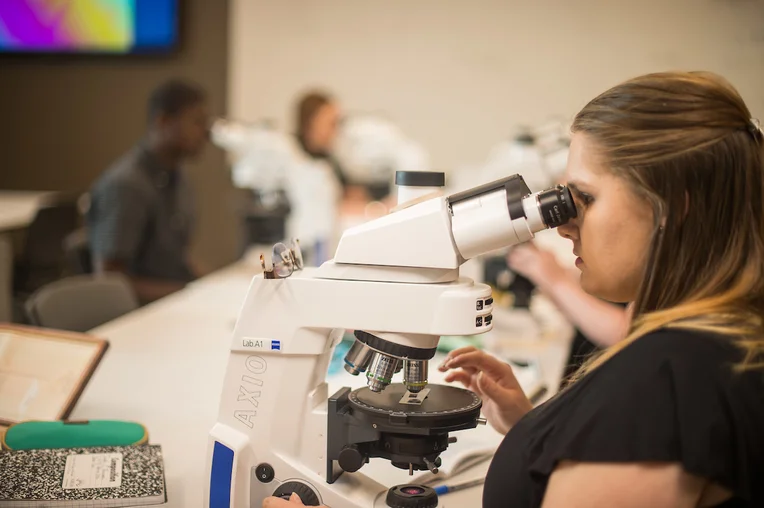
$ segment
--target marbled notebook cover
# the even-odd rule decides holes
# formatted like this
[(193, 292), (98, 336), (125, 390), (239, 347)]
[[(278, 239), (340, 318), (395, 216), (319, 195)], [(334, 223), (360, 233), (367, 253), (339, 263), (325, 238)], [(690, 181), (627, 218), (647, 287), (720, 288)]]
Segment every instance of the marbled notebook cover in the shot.
[[(166, 503), (164, 470), (161, 447), (157, 445), (137, 445), (133, 446), (4, 451), (0, 452), (0, 507), (30, 507), (38, 505), (35, 501), (43, 501), (45, 506), (59, 506), (72, 507), (83, 506), (98, 507), (135, 506)], [(68, 456), (76, 454), (102, 454), (122, 453), (122, 478), (120, 487), (63, 489), (64, 475)]]

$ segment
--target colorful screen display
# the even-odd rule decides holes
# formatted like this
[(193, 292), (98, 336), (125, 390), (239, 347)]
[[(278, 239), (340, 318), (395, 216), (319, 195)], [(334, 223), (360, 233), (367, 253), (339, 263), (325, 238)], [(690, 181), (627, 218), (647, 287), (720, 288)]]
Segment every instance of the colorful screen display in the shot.
[(177, 40), (177, 0), (0, 0), (0, 52), (84, 53), (128, 53), (164, 51), (174, 47)]

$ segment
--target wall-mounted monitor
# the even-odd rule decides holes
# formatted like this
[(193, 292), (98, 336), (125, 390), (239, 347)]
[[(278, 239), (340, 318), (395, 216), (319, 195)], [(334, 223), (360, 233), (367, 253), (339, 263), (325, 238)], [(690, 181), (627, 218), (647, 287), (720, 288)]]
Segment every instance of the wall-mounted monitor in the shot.
[(167, 52), (173, 49), (178, 41), (178, 0), (0, 0), (0, 53), (70, 53), (122, 54)]

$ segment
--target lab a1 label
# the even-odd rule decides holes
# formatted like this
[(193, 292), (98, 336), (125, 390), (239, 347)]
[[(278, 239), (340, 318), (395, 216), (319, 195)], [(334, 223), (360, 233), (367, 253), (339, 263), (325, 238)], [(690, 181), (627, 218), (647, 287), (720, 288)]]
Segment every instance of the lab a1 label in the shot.
[(242, 348), (249, 350), (266, 351), (281, 352), (281, 343), (279, 340), (261, 339), (247, 338), (243, 338), (241, 342)]
[(77, 454), (67, 455), (62, 488), (66, 490), (72, 489), (115, 488), (120, 487), (122, 483), (123, 454), (119, 453), (97, 453), (95, 454)]

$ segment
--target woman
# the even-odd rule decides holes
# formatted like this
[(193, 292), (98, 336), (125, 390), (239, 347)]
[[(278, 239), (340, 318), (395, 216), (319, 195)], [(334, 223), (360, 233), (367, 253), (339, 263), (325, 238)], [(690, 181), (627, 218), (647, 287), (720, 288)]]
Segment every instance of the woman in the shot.
[(313, 91), (304, 95), (298, 100), (295, 112), (296, 135), (298, 143), (306, 155), (315, 160), (324, 160), (328, 162), (338, 181), (343, 187), (347, 184), (346, 177), (336, 161), (332, 158), (332, 153), (337, 136), (340, 114), (339, 108), (335, 100), (325, 92)]
[(483, 397), (485, 414), (496, 429), (507, 433), (493, 460), (485, 482), (483, 507), (723, 507), (764, 506), (764, 436), (764, 208), (764, 136), (736, 91), (720, 77), (705, 73), (668, 73), (643, 76), (618, 85), (590, 102), (576, 117), (566, 176), (580, 214), (559, 233), (572, 241), (583, 288), (591, 294), (613, 302), (633, 302), (633, 317), (628, 336), (582, 367), (573, 383), (546, 404), (533, 409), (517, 384), (510, 367), (481, 352), (469, 348), (452, 352), (442, 367), (451, 381), (460, 381)]
[(299, 163), (289, 174), (287, 193), (292, 211), (288, 223), (288, 229), (291, 236), (300, 238), (306, 257), (311, 264), (319, 265), (328, 258), (333, 249), (337, 234), (336, 228), (339, 218), (339, 208), (347, 185), (347, 181), (341, 168), (332, 155), (340, 117), (340, 110), (335, 100), (325, 92), (313, 91), (302, 96), (298, 101), (295, 109), (296, 141), (296, 157)]
[(625, 506), (762, 506), (764, 493), (759, 483), (764, 466), (764, 387), (760, 355), (764, 346), (762, 319), (764, 308), (763, 134), (753, 126), (745, 104), (731, 86), (715, 75), (673, 73), (640, 77), (613, 88), (588, 104), (576, 117), (566, 178), (577, 202), (580, 216), (558, 232), (572, 241), (583, 288), (592, 295), (614, 302), (635, 302), (629, 336), (584, 367), (575, 383), (541, 408), (532, 411), (506, 366), (477, 351), (455, 351), (446, 362), (450, 380), (459, 380), (483, 394), (494, 426), (509, 432), (490, 468), (484, 492), (484, 506)]

